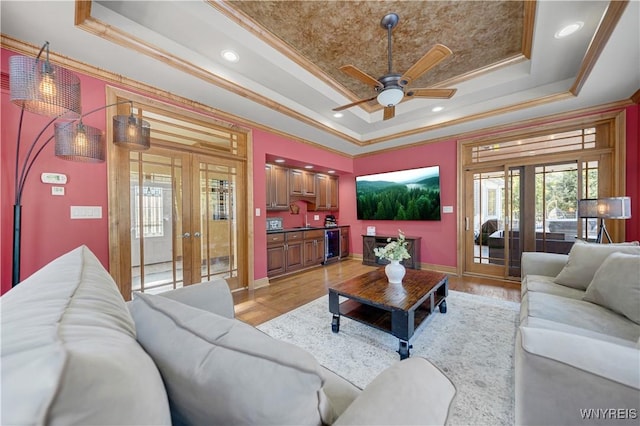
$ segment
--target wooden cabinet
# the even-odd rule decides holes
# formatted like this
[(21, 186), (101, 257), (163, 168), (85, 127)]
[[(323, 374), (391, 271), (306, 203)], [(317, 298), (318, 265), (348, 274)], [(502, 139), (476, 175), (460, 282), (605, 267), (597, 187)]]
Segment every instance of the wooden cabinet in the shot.
[(304, 266), (303, 247), (303, 232), (290, 232), (285, 234), (285, 238), (286, 242), (285, 246), (286, 256), (286, 268), (285, 272), (290, 272), (301, 268)]
[[(388, 264), (389, 262), (376, 256), (373, 249), (377, 247), (384, 247), (387, 243), (387, 238), (391, 237), (393, 239), (397, 238), (397, 236), (387, 236), (379, 235), (373, 236), (363, 235), (363, 265), (379, 266)], [(406, 259), (401, 262), (405, 267), (415, 269), (420, 269), (420, 253), (421, 237), (413, 237), (405, 236), (407, 243), (407, 249), (412, 258)]]
[(312, 266), (321, 264), (324, 260), (325, 248), (325, 235), (324, 230), (313, 230), (304, 232), (304, 267)]
[(267, 234), (267, 276), (272, 277), (300, 269), (304, 266), (303, 247), (303, 232), (276, 233), (271, 233)]
[(316, 174), (316, 206), (315, 210), (319, 211), (324, 210), (338, 210), (339, 206), (338, 180), (338, 176), (333, 176), (318, 174)]
[(315, 173), (304, 170), (291, 169), (289, 172), (289, 188), (290, 196), (316, 197), (316, 184)]
[(284, 273), (286, 269), (285, 256), (285, 233), (272, 233), (267, 235), (267, 273), (268, 277), (279, 275)]
[(289, 169), (276, 165), (266, 164), (266, 206), (267, 210), (287, 210), (289, 207), (289, 186), (288, 182), (289, 174)]
[(348, 227), (340, 227), (341, 235), (340, 254), (340, 258), (345, 258), (349, 256), (350, 248), (349, 242), (350, 238), (350, 228)]

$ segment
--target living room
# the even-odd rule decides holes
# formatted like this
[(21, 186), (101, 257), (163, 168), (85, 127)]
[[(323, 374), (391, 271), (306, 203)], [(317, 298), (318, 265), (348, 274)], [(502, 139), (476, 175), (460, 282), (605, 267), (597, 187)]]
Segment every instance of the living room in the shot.
[[(274, 95), (255, 95), (256, 87), (230, 84), (219, 67), (199, 74), (205, 67), (194, 67), (198, 59), (141, 53), (130, 37), (123, 47), (110, 38), (131, 24), (118, 19), (119, 28), (105, 23), (122, 4), (117, 1), (112, 10), (100, 2), (40, 3), (38, 15), (16, 2), (2, 2), (2, 128), (1, 132), (2, 206), (0, 213), (0, 271), (2, 295), (12, 288), (12, 269), (15, 183), (19, 172), (16, 151), (21, 142), (21, 156), (51, 119), (27, 112), (20, 130), (21, 110), (9, 97), (10, 57), (20, 54), (35, 59), (47, 39), (46, 56), (54, 65), (66, 68), (79, 77), (82, 90), (82, 111), (101, 110), (82, 118), (85, 124), (113, 136), (112, 121), (118, 114), (138, 113), (147, 120), (152, 117), (151, 133), (156, 137), (167, 130), (167, 117), (172, 117), (176, 129), (184, 123), (210, 128), (237, 144), (237, 153), (224, 153), (225, 176), (233, 176), (241, 190), (236, 213), (242, 228), (231, 239), (239, 254), (231, 270), (232, 288), (254, 290), (269, 286), (267, 218), (283, 217), (287, 228), (322, 225), (327, 216), (334, 216), (340, 226), (349, 226), (350, 261), (360, 263), (364, 256), (363, 238), (372, 226), (379, 235), (398, 236), (398, 227), (407, 235), (422, 238), (419, 263), (423, 269), (441, 272), (456, 278), (483, 275), (466, 266), (474, 251), (465, 221), (471, 204), (465, 198), (464, 148), (510, 138), (513, 142), (543, 130), (548, 136), (569, 129), (600, 127), (607, 121), (611, 147), (596, 147), (604, 180), (602, 197), (629, 196), (634, 207), (640, 198), (640, 77), (636, 68), (628, 66), (628, 58), (639, 58), (639, 40), (626, 38), (638, 30), (638, 2), (632, 1), (619, 11), (603, 41), (597, 28), (601, 17), (606, 16), (607, 2), (601, 2), (599, 18), (586, 24), (595, 43), (586, 42), (583, 51), (600, 42), (600, 49), (582, 59), (556, 87), (543, 86), (529, 98), (494, 104), (479, 111), (447, 117), (418, 126), (414, 115), (432, 116), (427, 112), (408, 110), (420, 101), (411, 98), (396, 108), (395, 117), (384, 121), (380, 105), (353, 107), (358, 125), (350, 129), (335, 119), (331, 122)], [(106, 142), (107, 160), (98, 164), (57, 159), (52, 142), (39, 152), (22, 190), (20, 281), (24, 280), (56, 258), (80, 246), (87, 246), (113, 277), (128, 276), (129, 283), (115, 279), (125, 300), (129, 300), (136, 284), (130, 277), (135, 258), (150, 248), (131, 244), (142, 231), (136, 228), (133, 206), (123, 192), (134, 194), (128, 178), (136, 174), (142, 188), (148, 175), (144, 156)], [(438, 166), (441, 213), (439, 220), (419, 221), (359, 220), (357, 211), (356, 178), (372, 174)], [(266, 166), (282, 158), (292, 170), (312, 165), (314, 173), (337, 176), (339, 209), (317, 209), (303, 197), (280, 210), (269, 209)], [(607, 221), (615, 242), (640, 240), (640, 221), (634, 217), (624, 220)], [(376, 57), (386, 57), (386, 36), (376, 16), (365, 21), (384, 42)], [(518, 286), (520, 276), (512, 276), (505, 265), (499, 265), (497, 278)], [(328, 95), (334, 107), (357, 99), (359, 95)], [(152, 139), (153, 156), (163, 156), (169, 142)], [(603, 62), (609, 60), (616, 63), (623, 78), (612, 78)], [(109, 66), (120, 53), (119, 63), (136, 63), (134, 72), (127, 74), (124, 66)], [(189, 162), (206, 153), (204, 144), (188, 154)], [(111, 103), (132, 101), (133, 108), (104, 108)], [(616, 93), (601, 101), (598, 84)], [(80, 218), (72, 217), (75, 207), (88, 208)], [(582, 166), (582, 157), (559, 156)], [(537, 2), (524, 2), (523, 10), (535, 10)], [(402, 14), (399, 25), (410, 25), (411, 17)], [(274, 90), (284, 85), (265, 78)], [(396, 43), (393, 56), (401, 54), (402, 44)], [(578, 81), (586, 87), (583, 92), (572, 86)], [(51, 15), (56, 25), (40, 22)], [(295, 88), (282, 87), (282, 97)], [(177, 235), (194, 231), (183, 226)], [(64, 179), (63, 183), (44, 182), (48, 179)], [(199, 276), (179, 280), (199, 282)], [(224, 217), (215, 224), (227, 226)], [(192, 180), (202, 171), (193, 169)], [(185, 76), (182, 84), (174, 76)], [(215, 178), (220, 185), (227, 180)], [(201, 270), (199, 261), (193, 270)]]

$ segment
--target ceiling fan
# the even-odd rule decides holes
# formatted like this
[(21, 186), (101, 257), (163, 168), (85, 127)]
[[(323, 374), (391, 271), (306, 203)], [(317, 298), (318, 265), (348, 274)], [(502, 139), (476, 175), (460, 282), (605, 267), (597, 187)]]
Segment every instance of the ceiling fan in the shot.
[(410, 89), (405, 90), (409, 84), (452, 54), (452, 50), (441, 44), (436, 44), (421, 58), (403, 74), (397, 74), (392, 71), (392, 30), (398, 24), (399, 16), (394, 13), (389, 13), (383, 17), (380, 23), (381, 27), (387, 30), (388, 44), (388, 72), (377, 80), (353, 65), (345, 65), (340, 68), (344, 73), (374, 87), (377, 94), (373, 97), (359, 100), (333, 109), (333, 111), (340, 111), (364, 103), (376, 100), (384, 107), (383, 120), (392, 119), (395, 115), (395, 106), (407, 97), (418, 97), (447, 99), (452, 97), (457, 89), (423, 88)]

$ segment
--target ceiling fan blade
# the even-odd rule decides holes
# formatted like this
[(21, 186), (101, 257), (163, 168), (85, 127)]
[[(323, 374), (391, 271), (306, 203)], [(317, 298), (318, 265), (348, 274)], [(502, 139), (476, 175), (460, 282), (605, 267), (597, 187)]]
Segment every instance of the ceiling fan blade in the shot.
[(353, 65), (346, 65), (339, 68), (346, 74), (357, 79), (366, 84), (370, 86), (379, 87), (383, 87), (383, 85), (376, 79), (367, 74), (359, 69)]
[(452, 97), (456, 93), (457, 89), (440, 89), (436, 88), (432, 89), (426, 88), (418, 88), (414, 89), (410, 89), (405, 96), (436, 98), (447, 99)]
[(395, 117), (395, 106), (384, 107), (383, 120), (387, 120)]
[(400, 85), (405, 86), (409, 84), (427, 71), (435, 66), (447, 57), (452, 54), (452, 51), (447, 47), (441, 44), (435, 44), (428, 52), (406, 71), (399, 81)]
[(333, 111), (341, 111), (357, 105), (375, 100), (378, 97), (376, 96), (366, 99), (362, 99), (349, 104), (338, 107), (333, 109)]

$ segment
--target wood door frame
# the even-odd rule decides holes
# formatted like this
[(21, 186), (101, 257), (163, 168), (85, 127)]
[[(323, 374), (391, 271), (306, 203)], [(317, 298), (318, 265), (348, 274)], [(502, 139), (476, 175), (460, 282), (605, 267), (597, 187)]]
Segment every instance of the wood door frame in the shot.
[[(254, 288), (254, 263), (253, 222), (250, 213), (253, 209), (253, 190), (252, 181), (253, 171), (251, 130), (228, 123), (222, 122), (212, 117), (193, 111), (193, 105), (188, 105), (190, 110), (107, 85), (106, 90), (107, 105), (123, 99), (133, 101), (136, 105), (153, 107), (193, 120), (201, 125), (205, 123), (213, 128), (236, 134), (239, 141), (239, 147), (237, 155), (214, 151), (206, 146), (182, 146), (161, 141), (152, 140), (152, 145), (172, 149), (187, 151), (191, 153), (237, 160), (244, 164), (243, 183), (246, 200), (239, 200), (237, 214), (244, 218), (244, 228), (238, 230), (237, 240), (239, 244), (238, 249), (244, 251), (242, 258), (246, 261), (245, 265), (238, 264), (238, 278), (245, 287)], [(122, 196), (122, 188), (129, 187), (129, 151), (110, 142), (114, 137), (112, 126), (106, 126), (108, 206), (109, 226), (109, 271), (126, 301), (131, 299), (131, 234), (130, 201), (127, 189), (126, 196)], [(106, 120), (109, 124), (116, 114), (129, 114), (124, 109), (129, 107), (125, 105), (114, 109), (106, 109)]]
[[(605, 177), (604, 192), (598, 196), (625, 196), (626, 156), (626, 112), (623, 108), (596, 114), (577, 116), (569, 114), (556, 120), (533, 120), (522, 123), (518, 129), (489, 129), (481, 136), (458, 140), (458, 155), (457, 159), (458, 175), (457, 189), (458, 193), (458, 221), (457, 246), (458, 250), (457, 263), (457, 275), (466, 275), (465, 264), (467, 249), (465, 242), (466, 225), (465, 220), (467, 209), (466, 172), (491, 166), (502, 166), (506, 169), (517, 164), (504, 161), (497, 161), (480, 164), (471, 164), (466, 149), (469, 146), (480, 144), (489, 144), (550, 134), (574, 129), (609, 125), (604, 137), (608, 144), (606, 148), (598, 147), (578, 156), (574, 151), (553, 155), (554, 161), (583, 161), (589, 158), (600, 157), (601, 164), (610, 163), (602, 171), (610, 171)], [(609, 230), (614, 239), (624, 240), (625, 227), (623, 221), (610, 221), (612, 226)], [(535, 157), (527, 158), (522, 157), (517, 165), (526, 166), (538, 164), (546, 161)], [(501, 279), (507, 279), (507, 274)]]

